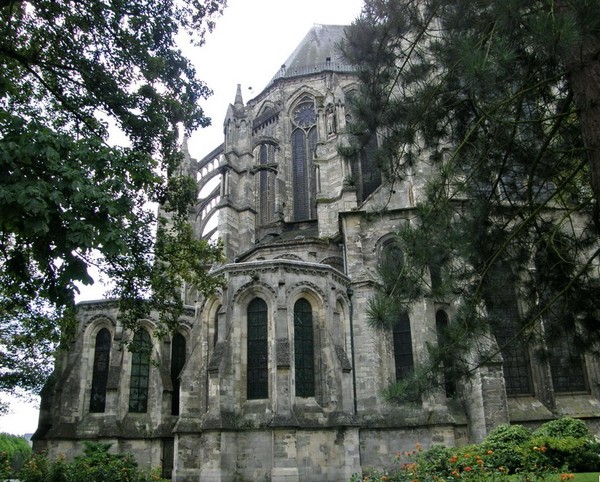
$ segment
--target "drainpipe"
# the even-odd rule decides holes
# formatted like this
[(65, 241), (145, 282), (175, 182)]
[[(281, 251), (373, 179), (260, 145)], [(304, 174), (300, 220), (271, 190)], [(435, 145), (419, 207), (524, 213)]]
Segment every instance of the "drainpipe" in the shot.
[(352, 356), (351, 360), (352, 370), (353, 395), (353, 399), (354, 415), (358, 414), (357, 413), (357, 402), (356, 379), (356, 369), (354, 337), (353, 324), (353, 302), (352, 297), (354, 293), (353, 289), (348, 286), (347, 293), (350, 302), (349, 305), (349, 316), (350, 336), (351, 350)]

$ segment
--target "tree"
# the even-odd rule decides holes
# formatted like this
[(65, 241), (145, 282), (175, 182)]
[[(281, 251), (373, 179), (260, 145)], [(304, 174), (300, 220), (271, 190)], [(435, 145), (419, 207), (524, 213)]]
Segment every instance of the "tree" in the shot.
[[(46, 0), (32, 1), (0, 0), (0, 373), (0, 389), (39, 387), (56, 341), (72, 332), (75, 283), (92, 284), (89, 270), (94, 264), (115, 283), (114, 294), (120, 297), (131, 325), (142, 314), (158, 306), (165, 322), (175, 324), (181, 305), (179, 293), (182, 279), (209, 291), (219, 282), (208, 277), (206, 267), (220, 257), (219, 247), (194, 238), (187, 222), (188, 206), (195, 201), (195, 183), (179, 168), (182, 156), (178, 148), (179, 135), (210, 123), (198, 103), (212, 92), (198, 79), (192, 65), (176, 46), (177, 37), (185, 33), (199, 46), (225, 5), (225, 0), (179, 1), (149, 0)], [(129, 147), (114, 147), (107, 142), (110, 125), (116, 125), (128, 139)], [(167, 215), (159, 220), (151, 203), (160, 203)]]
[(357, 139), (366, 139), (369, 132), (377, 132), (381, 142), (375, 160), (390, 184), (417, 178), (417, 168), (429, 176), (410, 223), (398, 227), (398, 241), (403, 250), (402, 270), (382, 270), (380, 292), (370, 301), (369, 316), (372, 325), (385, 330), (393, 323), (394, 313), (423, 297), (454, 304), (458, 310), (441, 346), (429, 347), (429, 360), (416, 368), (412, 377), (390, 388), (388, 395), (397, 401), (419, 398), (423, 393), (439, 387), (445, 377), (464, 378), (500, 353), (508, 359), (512, 351), (538, 348), (537, 356), (550, 357), (550, 348), (560, 346), (574, 358), (598, 346), (600, 309), (598, 265), (599, 202), (600, 80), (600, 5), (597, 1), (513, 0), (495, 1), (367, 0), (361, 15), (348, 30), (343, 52), (357, 66), (362, 85), (355, 107), (360, 122), (353, 123)]

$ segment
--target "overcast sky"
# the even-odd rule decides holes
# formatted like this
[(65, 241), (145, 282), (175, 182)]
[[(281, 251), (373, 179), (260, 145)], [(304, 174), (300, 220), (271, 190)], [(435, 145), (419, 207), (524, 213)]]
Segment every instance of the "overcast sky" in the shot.
[[(244, 103), (261, 92), (314, 24), (331, 24), (342, 25), (349, 24), (360, 12), (363, 0), (227, 0), (228, 6), (212, 34), (208, 35), (205, 45), (198, 49), (186, 50), (187, 56), (194, 61), (199, 77), (213, 90), (214, 95), (202, 104), (206, 113), (212, 120), (211, 127), (197, 131), (190, 137), (189, 148), (191, 156), (199, 160), (223, 142), (222, 125), (229, 103), (233, 103), (237, 84), (241, 84)], [(35, 406), (20, 400), (12, 404), (13, 414), (0, 417), (0, 431), (19, 435), (34, 432), (37, 426), (38, 413)]]

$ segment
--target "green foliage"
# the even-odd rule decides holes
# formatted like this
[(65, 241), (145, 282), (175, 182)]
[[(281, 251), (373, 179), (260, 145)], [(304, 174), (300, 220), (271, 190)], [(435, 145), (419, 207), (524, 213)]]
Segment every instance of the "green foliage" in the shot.
[(110, 444), (95, 443), (87, 442), (82, 456), (76, 457), (72, 462), (68, 462), (63, 458), (53, 461), (48, 460), (45, 455), (36, 455), (29, 460), (19, 474), (20, 480), (24, 482), (87, 482), (91, 481), (104, 482), (148, 482), (153, 481), (166, 482), (166, 479), (161, 479), (155, 470), (147, 473), (140, 470), (131, 454), (109, 454)]
[(31, 454), (31, 449), (27, 441), (22, 437), (1, 433), (0, 436), (0, 481), (9, 478), (13, 478), (25, 460), (28, 459)]
[(582, 420), (568, 417), (564, 417), (547, 422), (533, 432), (533, 436), (567, 437), (573, 437), (577, 438), (588, 437), (592, 437), (587, 426)]
[[(154, 207), (157, 202), (165, 206), (163, 214), (173, 220), (174, 235), (163, 237), (163, 244), (189, 238), (188, 208), (195, 200), (193, 182), (176, 177), (182, 157), (177, 143), (182, 134), (209, 123), (198, 103), (211, 93), (176, 45), (176, 38), (186, 32), (196, 44), (201, 44), (225, 5), (225, 0), (165, 2), (161, 0), (129, 0), (114, 2), (79, 0), (22, 2), (9, 0), (0, 3), (0, 390), (10, 390), (16, 386), (39, 390), (58, 342), (73, 333), (72, 307), (77, 283), (91, 284), (90, 267), (98, 267), (103, 275), (116, 281), (115, 295), (125, 298), (122, 308), (130, 311), (129, 319), (157, 308), (165, 320), (174, 320), (180, 308), (179, 296), (173, 298), (181, 278), (197, 282), (201, 291), (215, 286), (206, 276), (206, 266), (219, 257), (219, 247), (191, 240), (185, 255), (206, 257), (177, 262), (182, 274), (164, 268), (173, 262), (172, 248), (156, 247), (154, 233), (159, 220)], [(108, 145), (109, 125), (116, 125), (126, 137), (127, 148)]]
[(375, 467), (367, 468), (362, 475), (354, 474), (352, 481), (368, 480), (373, 481), (420, 482), (470, 480), (476, 481), (487, 480), (556, 480), (566, 481), (574, 478), (572, 472), (597, 471), (600, 469), (600, 445), (589, 433), (583, 436), (561, 435), (555, 430), (569, 432), (574, 426), (576, 432), (581, 433), (579, 421), (561, 419), (543, 424), (533, 436), (531, 431), (520, 425), (501, 425), (492, 430), (481, 444), (456, 447), (433, 446), (427, 450), (422, 450), (419, 443), (414, 451), (397, 453), (394, 465), (379, 468)]
[[(509, 318), (522, 346), (540, 347), (568, 341), (576, 353), (594, 349), (600, 337), (596, 322), (600, 301), (594, 294), (600, 287), (596, 266), (600, 255), (599, 238), (600, 160), (589, 146), (598, 146), (598, 112), (581, 105), (582, 99), (600, 103), (600, 92), (592, 74), (600, 59), (587, 57), (598, 51), (600, 3), (592, 1), (554, 3), (540, 0), (515, 1), (367, 0), (361, 15), (347, 31), (346, 58), (357, 66), (361, 84), (351, 103), (356, 115), (352, 135), (378, 132), (379, 148), (374, 159), (392, 188), (417, 172), (425, 175), (427, 183), (409, 222), (396, 227), (397, 242), (404, 254), (402, 270), (381, 270), (380, 291), (369, 304), (369, 317), (374, 327), (389, 330), (390, 309), (405, 308), (427, 297), (458, 307), (447, 331), (452, 343), (441, 347), (459, 361), (449, 367), (433, 345), (421, 372), (451, 370), (456, 379), (468, 379), (479, 365), (495, 358), (511, 340), (499, 340), (497, 348), (486, 342), (490, 331)], [(509, 297), (524, 301), (518, 313)], [(439, 377), (427, 375), (425, 379), (434, 383)], [(426, 391), (435, 387), (420, 383)], [(399, 391), (395, 401), (403, 401)]]
[(496, 467), (505, 467), (509, 472), (513, 473), (522, 466), (523, 451), (521, 447), (531, 439), (531, 431), (521, 425), (501, 425), (493, 429), (488, 435), (482, 445), (482, 450), (494, 452), (490, 456), (490, 463)]

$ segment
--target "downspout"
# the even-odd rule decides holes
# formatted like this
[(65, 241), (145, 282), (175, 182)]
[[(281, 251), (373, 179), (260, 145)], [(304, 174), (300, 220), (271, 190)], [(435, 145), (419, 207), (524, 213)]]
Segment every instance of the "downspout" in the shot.
[(349, 300), (349, 316), (350, 338), (352, 357), (352, 372), (353, 394), (353, 401), (354, 415), (358, 414), (357, 413), (357, 403), (356, 380), (356, 375), (355, 348), (354, 343), (353, 320), (353, 302), (352, 297), (354, 293), (353, 289), (348, 286), (347, 293)]

